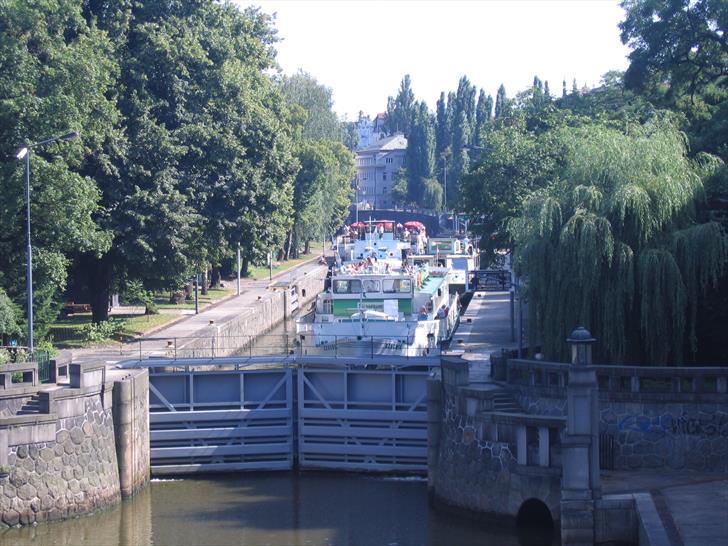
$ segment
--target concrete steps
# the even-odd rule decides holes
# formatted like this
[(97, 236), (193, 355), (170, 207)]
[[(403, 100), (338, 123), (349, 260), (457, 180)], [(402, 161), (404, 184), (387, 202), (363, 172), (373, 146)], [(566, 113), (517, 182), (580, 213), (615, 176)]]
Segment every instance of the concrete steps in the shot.
[(37, 414), (41, 413), (41, 408), (40, 404), (39, 395), (35, 394), (19, 409), (16, 415), (30, 415)]
[(511, 394), (504, 391), (498, 393), (493, 396), (493, 411), (508, 413), (523, 413), (523, 410)]

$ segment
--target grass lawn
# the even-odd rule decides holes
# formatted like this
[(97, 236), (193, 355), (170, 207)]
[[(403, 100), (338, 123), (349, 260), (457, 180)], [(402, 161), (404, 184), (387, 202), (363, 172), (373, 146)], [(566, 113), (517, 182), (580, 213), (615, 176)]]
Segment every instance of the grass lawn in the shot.
[[(273, 271), (273, 275), (283, 272), (312, 258), (322, 253), (322, 242), (311, 242), (310, 249), (310, 253), (306, 254), (300, 254), (300, 258), (281, 262), (274, 261)], [(251, 266), (249, 269), (249, 273), (248, 278), (252, 278), (257, 280), (264, 279), (269, 277), (269, 270), (268, 266)]]
[[(214, 302), (234, 293), (236, 288), (210, 288), (207, 295), (202, 295), (202, 292), (198, 293), (198, 298), (199, 308), (201, 309)], [(160, 309), (194, 309), (194, 291), (191, 299), (179, 304), (169, 303), (169, 294), (156, 293), (154, 296), (154, 301)]]
[[(85, 347), (96, 344), (85, 341), (82, 331), (83, 326), (91, 323), (91, 313), (78, 313), (71, 316), (57, 319), (50, 327), (49, 335), (53, 337), (53, 345), (60, 348), (76, 348)], [(121, 337), (125, 340), (141, 335), (155, 327), (169, 323), (178, 318), (179, 315), (166, 313), (153, 315), (115, 315), (111, 318), (122, 323)], [(118, 342), (119, 338), (110, 339), (100, 343)]]

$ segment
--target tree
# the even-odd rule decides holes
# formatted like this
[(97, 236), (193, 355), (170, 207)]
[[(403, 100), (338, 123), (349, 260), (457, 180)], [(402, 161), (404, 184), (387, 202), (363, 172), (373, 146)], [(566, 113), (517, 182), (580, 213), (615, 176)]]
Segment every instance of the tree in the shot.
[(318, 83), (314, 77), (302, 70), (291, 76), (283, 76), (281, 83), (281, 89), (287, 104), (296, 104), (302, 107), (307, 115), (301, 133), (301, 138), (311, 140), (319, 140), (324, 139), (334, 141), (341, 141), (343, 137), (342, 126), (332, 109), (333, 102), (331, 89)]
[(425, 192), (425, 181), (433, 176), (435, 168), (435, 137), (432, 119), (425, 103), (421, 102), (414, 106), (405, 159), (408, 181), (409, 201), (422, 205)]
[(348, 214), (348, 208), (351, 201), (351, 181), (354, 176), (353, 160), (350, 152), (342, 144), (325, 140), (304, 141), (299, 144), (297, 155), (300, 166), (294, 187), (294, 219), (290, 249), (293, 257), (297, 257), (299, 246), (303, 244), (307, 252), (310, 240), (320, 240), (336, 231), (344, 222)]
[(558, 161), (561, 151), (557, 142), (551, 135), (540, 138), (525, 129), (525, 124), (521, 123), (496, 130), (484, 132), (482, 136), (484, 149), (470, 172), (462, 177), (458, 201), (458, 209), (471, 216), (471, 228), (480, 235), (481, 260), (486, 264), (494, 262), (497, 256), (496, 250), (511, 247), (511, 242), (505, 226), (508, 221), (519, 214), (523, 203), (532, 193), (548, 186), (556, 177)]
[(556, 135), (565, 150), (552, 184), (528, 198), (521, 216), (509, 225), (515, 241), (519, 269), (528, 279), (527, 294), (533, 341), (540, 343), (547, 358), (566, 358), (562, 336), (577, 324), (584, 324), (599, 339), (598, 356), (610, 362), (643, 362), (658, 365), (682, 363), (686, 355), (695, 354), (702, 340), (695, 326), (699, 307), (725, 272), (728, 248), (724, 231), (716, 222), (698, 222), (696, 211), (702, 191), (701, 177), (716, 169), (716, 158), (703, 157), (698, 162), (688, 159), (684, 138), (669, 120), (659, 117), (642, 126), (633, 123), (622, 131), (599, 125), (560, 129)]
[(507, 100), (505, 87), (502, 83), (497, 90), (495, 105), (495, 113), (494, 118), (499, 119), (505, 115), (507, 107)]
[[(86, 254), (79, 261), (88, 275), (95, 321), (106, 319), (109, 289), (127, 279), (141, 279), (147, 287), (176, 287), (193, 271), (215, 266), (241, 241), (244, 263), (261, 260), (268, 250), (282, 246), (291, 218), (291, 193), (295, 169), (286, 109), (277, 87), (264, 72), (274, 65), (274, 34), (269, 17), (256, 10), (239, 11), (235, 6), (208, 1), (161, 4), (151, 0), (127, 6), (128, 16), (115, 19), (108, 30), (118, 33), (116, 55), (122, 60), (118, 87), (119, 103), (123, 116), (120, 130), (129, 138), (108, 173), (97, 169), (95, 177), (102, 190), (105, 214), (97, 220), (115, 235), (112, 249), (100, 257)], [(91, 18), (104, 7), (96, 3), (88, 11)], [(119, 28), (118, 20), (128, 26)]]
[(17, 335), (21, 333), (19, 322), (20, 311), (10, 299), (2, 288), (0, 288), (0, 343), (5, 344), (5, 338), (8, 337)]
[(484, 91), (481, 88), (476, 108), (476, 116), (473, 140), (474, 145), (480, 147), (482, 146), (481, 135), (491, 120), (493, 105), (493, 100), (490, 95), (486, 96)]
[(414, 94), (411, 88), (411, 81), (409, 75), (405, 75), (401, 81), (399, 90), (396, 98), (389, 97), (388, 100), (385, 125), (386, 130), (390, 135), (399, 132), (403, 133), (405, 137), (409, 137), (412, 118), (415, 107), (415, 101)]
[(0, 166), (0, 234), (0, 285), (19, 308), (26, 300), (25, 275), (25, 176), (23, 163), (15, 160), (15, 154), (22, 145), (74, 130), (81, 132), (80, 138), (70, 142), (59, 142), (33, 150), (31, 166), (31, 209), (33, 252), (34, 308), (34, 325), (36, 337), (43, 338), (48, 322), (55, 319), (68, 278), (69, 256), (74, 251), (104, 252), (110, 247), (111, 237), (93, 221), (99, 209), (100, 193), (88, 173), (89, 165), (100, 164), (110, 169), (110, 150), (118, 140), (113, 129), (118, 119), (114, 96), (115, 77), (118, 72), (111, 41), (97, 26), (84, 20), (79, 3), (68, 1), (37, 3), (6, 1), (0, 11), (0, 112), (0, 148), (5, 159)]

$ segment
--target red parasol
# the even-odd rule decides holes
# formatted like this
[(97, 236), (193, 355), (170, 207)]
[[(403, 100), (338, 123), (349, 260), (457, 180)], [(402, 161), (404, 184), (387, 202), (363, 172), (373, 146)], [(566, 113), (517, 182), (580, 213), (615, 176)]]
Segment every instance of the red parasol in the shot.
[(362, 228), (366, 227), (366, 225), (362, 222), (354, 222), (356, 223), (352, 223), (350, 227), (359, 229)]
[(424, 224), (418, 221), (409, 221), (405, 223), (404, 222), (404, 227), (411, 229), (424, 230), (425, 230), (425, 228)]

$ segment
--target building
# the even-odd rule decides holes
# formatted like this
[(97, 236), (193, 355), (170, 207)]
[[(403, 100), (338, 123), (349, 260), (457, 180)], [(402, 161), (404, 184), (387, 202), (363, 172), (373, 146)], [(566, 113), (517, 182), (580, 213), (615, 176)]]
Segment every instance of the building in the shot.
[(359, 207), (367, 209), (371, 208), (380, 209), (393, 207), (392, 190), (397, 172), (404, 164), (407, 145), (407, 140), (402, 133), (397, 134), (380, 140), (368, 147), (357, 151), (355, 160), (356, 172), (355, 187), (357, 191), (356, 201)]
[(360, 110), (357, 124), (357, 128), (359, 140), (357, 150), (368, 148), (386, 136), (384, 129), (385, 114), (381, 113), (376, 115), (373, 121)]

